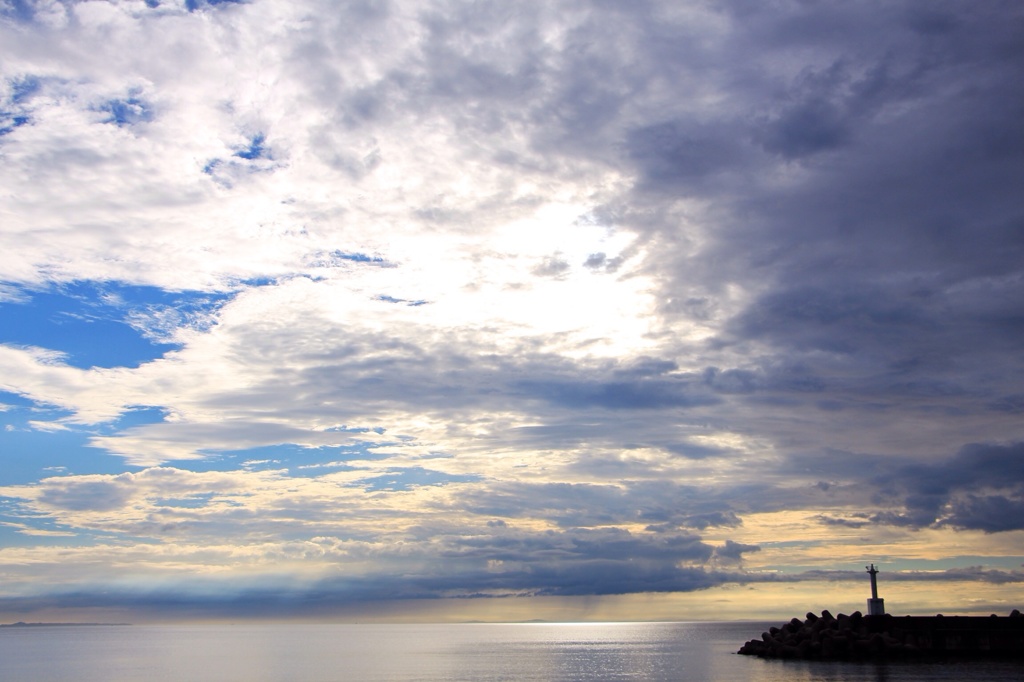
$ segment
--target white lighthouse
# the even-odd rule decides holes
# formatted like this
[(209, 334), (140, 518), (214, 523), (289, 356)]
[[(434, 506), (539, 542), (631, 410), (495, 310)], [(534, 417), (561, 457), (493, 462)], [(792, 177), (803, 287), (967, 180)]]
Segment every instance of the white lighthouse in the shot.
[(871, 597), (867, 601), (867, 615), (872, 616), (881, 615), (885, 615), (884, 600), (878, 597), (876, 575), (879, 572), (872, 563), (870, 566), (866, 567), (870, 576), (871, 586)]

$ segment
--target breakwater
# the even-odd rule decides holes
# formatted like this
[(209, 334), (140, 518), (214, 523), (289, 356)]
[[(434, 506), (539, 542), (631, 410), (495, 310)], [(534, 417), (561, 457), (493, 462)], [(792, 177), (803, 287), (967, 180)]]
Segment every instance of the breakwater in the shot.
[(819, 616), (809, 612), (804, 620), (795, 618), (762, 634), (761, 639), (746, 642), (737, 653), (767, 658), (840, 660), (851, 659), (901, 659), (951, 657), (965, 658), (980, 657), (1024, 659), (1024, 617), (1016, 610), (1008, 617), (929, 616), (925, 617), (881, 615), (865, 616), (859, 612), (834, 616), (826, 610)]

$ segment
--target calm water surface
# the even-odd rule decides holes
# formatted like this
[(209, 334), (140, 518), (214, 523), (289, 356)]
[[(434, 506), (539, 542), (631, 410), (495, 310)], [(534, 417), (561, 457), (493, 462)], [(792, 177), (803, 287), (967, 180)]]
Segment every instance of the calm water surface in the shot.
[(67, 682), (308, 682), (426, 680), (553, 680), (660, 680), (790, 682), (821, 680), (882, 682), (1024, 680), (1024, 666), (1018, 663), (899, 665), (815, 663), (768, 661), (734, 654), (744, 641), (759, 636), (769, 623), (618, 623), (610, 624), (312, 625), (142, 626), (0, 628), (0, 680)]

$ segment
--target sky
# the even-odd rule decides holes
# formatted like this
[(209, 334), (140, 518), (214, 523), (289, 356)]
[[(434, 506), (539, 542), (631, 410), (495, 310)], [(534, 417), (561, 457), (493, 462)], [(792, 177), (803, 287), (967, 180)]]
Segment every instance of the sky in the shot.
[(864, 609), (869, 562), (880, 567), (879, 590), (891, 613), (1002, 613), (1024, 604), (1024, 6), (1015, 0), (972, 3), (941, 0), (631, 0), (350, 0), (0, 0), (0, 620), (120, 622), (183, 620), (594, 620), (746, 618)]

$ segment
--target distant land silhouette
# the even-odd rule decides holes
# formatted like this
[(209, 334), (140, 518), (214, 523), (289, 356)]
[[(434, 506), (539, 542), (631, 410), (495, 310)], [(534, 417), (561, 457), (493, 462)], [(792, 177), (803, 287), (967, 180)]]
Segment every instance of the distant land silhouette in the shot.
[(58, 627), (81, 626), (95, 627), (96, 626), (122, 626), (131, 625), (131, 623), (93, 623), (71, 622), (39, 622), (29, 623), (21, 621), (13, 623), (5, 624), (0, 624), (0, 628), (47, 627)]

